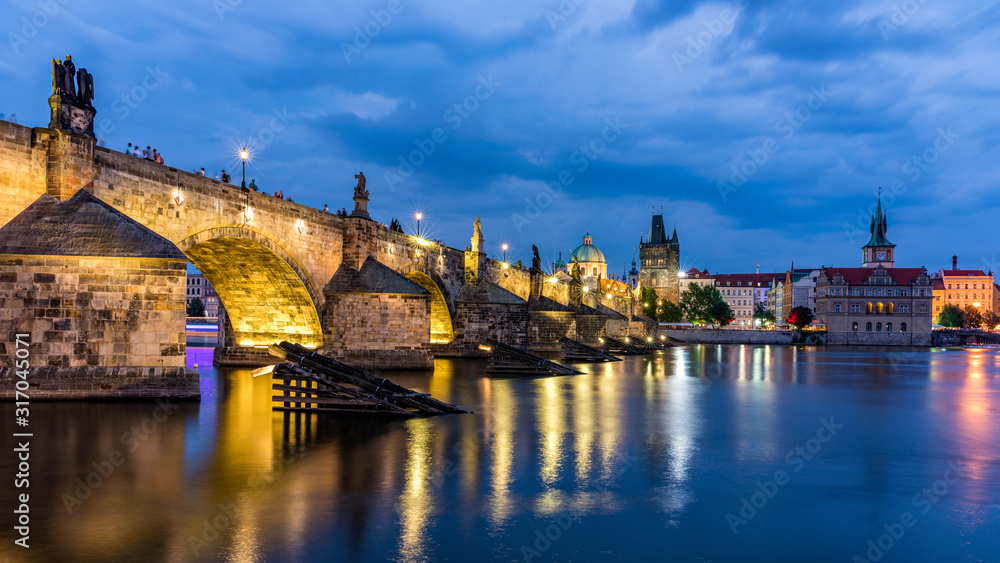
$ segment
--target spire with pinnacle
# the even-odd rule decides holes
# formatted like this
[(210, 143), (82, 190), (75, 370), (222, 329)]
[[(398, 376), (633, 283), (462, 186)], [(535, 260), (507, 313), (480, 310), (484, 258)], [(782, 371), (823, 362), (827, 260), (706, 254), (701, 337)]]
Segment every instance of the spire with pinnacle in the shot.
[(881, 206), (881, 201), (880, 194), (881, 188), (879, 188), (879, 193), (876, 210), (872, 216), (870, 228), (871, 238), (869, 242), (864, 246), (869, 247), (873, 247), (877, 246), (886, 247), (896, 246), (886, 238), (887, 226), (887, 217)]

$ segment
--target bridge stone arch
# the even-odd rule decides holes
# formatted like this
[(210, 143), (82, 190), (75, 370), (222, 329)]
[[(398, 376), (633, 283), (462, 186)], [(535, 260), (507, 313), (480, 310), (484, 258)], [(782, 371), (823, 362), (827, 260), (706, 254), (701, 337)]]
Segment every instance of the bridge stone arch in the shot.
[(450, 343), (454, 338), (454, 301), (445, 284), (435, 271), (420, 263), (413, 263), (397, 270), (401, 274), (423, 287), (431, 293), (431, 316), (430, 337), (432, 343)]
[(204, 275), (216, 290), (225, 308), (234, 333), (233, 344), (244, 347), (264, 345), (286, 340), (311, 347), (322, 347), (323, 333), (319, 313), (323, 302), (322, 293), (308, 272), (294, 255), (274, 238), (256, 229), (230, 226), (216, 226), (190, 234), (176, 244)]

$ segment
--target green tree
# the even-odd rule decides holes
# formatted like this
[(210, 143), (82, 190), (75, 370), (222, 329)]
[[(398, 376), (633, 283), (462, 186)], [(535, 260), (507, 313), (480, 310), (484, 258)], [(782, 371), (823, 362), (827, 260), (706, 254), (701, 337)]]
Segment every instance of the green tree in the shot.
[(656, 311), (659, 298), (656, 291), (650, 287), (642, 287), (640, 294), (640, 308), (643, 314), (655, 319), (657, 316)]
[(981, 328), (985, 320), (983, 315), (979, 308), (967, 304), (963, 311), (964, 315), (964, 322), (962, 326), (972, 329), (976, 329)]
[(732, 310), (722, 297), (721, 293), (713, 286), (701, 286), (692, 282), (682, 294), (680, 300), (680, 307), (688, 321), (696, 324), (717, 323), (724, 326), (730, 323), (734, 318)]
[(787, 319), (788, 323), (796, 327), (801, 330), (812, 322), (815, 318), (811, 309), (804, 306), (797, 306), (792, 309)]
[(939, 324), (946, 327), (955, 328), (962, 327), (965, 323), (965, 314), (963, 310), (957, 306), (953, 305), (946, 305), (943, 308), (936, 321)]
[(683, 321), (684, 314), (680, 306), (669, 301), (665, 301), (662, 306), (663, 307), (658, 308), (658, 319), (660, 322), (675, 323)]
[(187, 316), (192, 317), (204, 317), (206, 313), (205, 307), (203, 303), (200, 298), (196, 297), (187, 305)]
[(1000, 316), (995, 312), (991, 312), (984, 314), (984, 327), (988, 330), (992, 330), (996, 329), (999, 324), (1000, 326)]
[(772, 326), (776, 323), (776, 316), (773, 311), (767, 309), (764, 303), (756, 303), (753, 316), (756, 325), (761, 327)]

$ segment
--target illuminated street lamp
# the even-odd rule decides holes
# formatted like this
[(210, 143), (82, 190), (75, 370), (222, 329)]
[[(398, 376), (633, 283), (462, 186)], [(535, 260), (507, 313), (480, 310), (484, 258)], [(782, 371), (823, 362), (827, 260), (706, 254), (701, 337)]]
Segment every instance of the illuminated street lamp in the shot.
[(507, 261), (507, 254), (508, 246), (507, 242), (502, 244), (503, 256), (503, 261), (506, 265)]
[(243, 192), (248, 193), (249, 191), (246, 185), (245, 178), (245, 170), (246, 162), (249, 156), (249, 151), (245, 147), (240, 150), (239, 155), (241, 160), (242, 168), (242, 179), (241, 188)]
[(420, 229), (420, 225), (422, 218), (422, 214), (421, 212), (417, 212), (415, 216), (417, 223), (417, 239), (421, 238)]

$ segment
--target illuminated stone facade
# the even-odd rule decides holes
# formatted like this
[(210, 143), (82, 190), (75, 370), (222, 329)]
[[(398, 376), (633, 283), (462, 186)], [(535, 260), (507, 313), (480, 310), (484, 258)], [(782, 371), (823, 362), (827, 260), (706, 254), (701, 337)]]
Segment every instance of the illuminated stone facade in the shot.
[(658, 215), (654, 214), (651, 220), (649, 233), (644, 239), (640, 238), (640, 264), (639, 283), (641, 287), (652, 287), (660, 298), (668, 300), (673, 303), (678, 303), (680, 294), (679, 264), (680, 258), (680, 246), (675, 227), (672, 236), (667, 238), (662, 214)]

